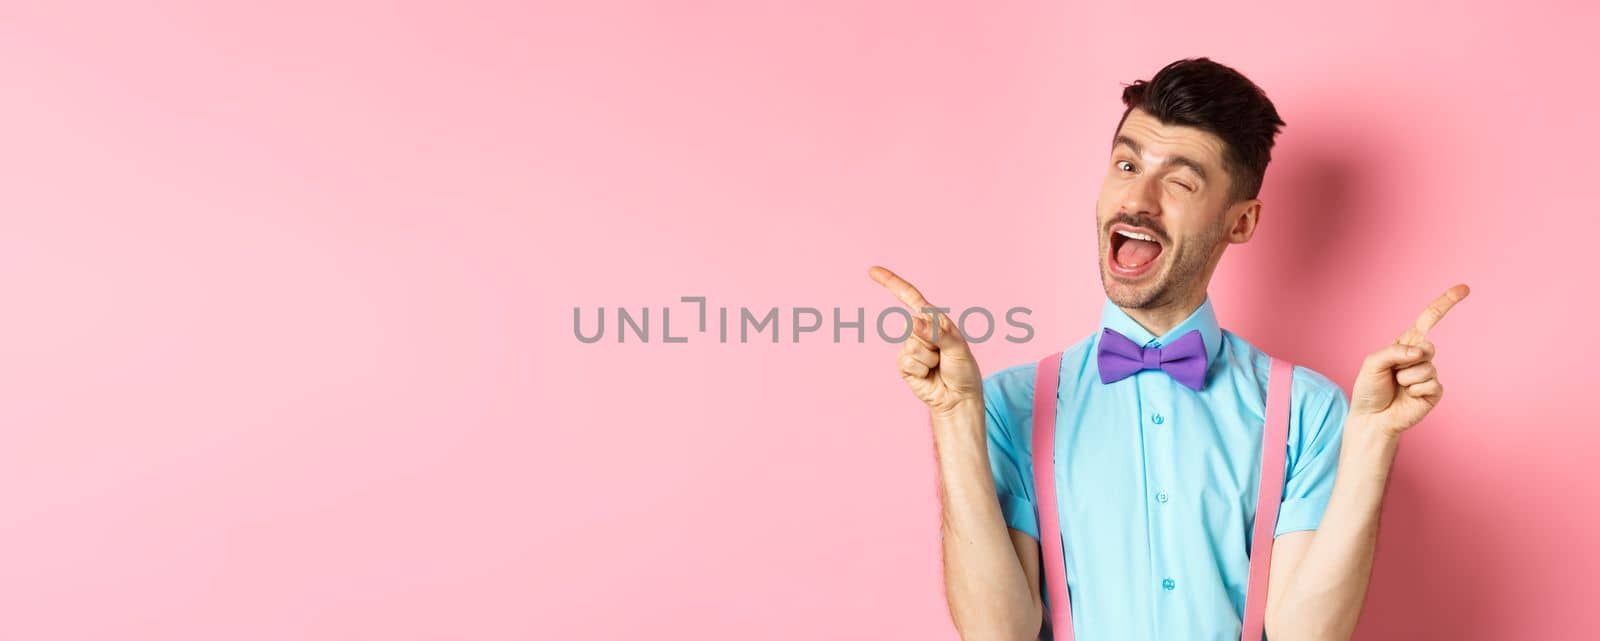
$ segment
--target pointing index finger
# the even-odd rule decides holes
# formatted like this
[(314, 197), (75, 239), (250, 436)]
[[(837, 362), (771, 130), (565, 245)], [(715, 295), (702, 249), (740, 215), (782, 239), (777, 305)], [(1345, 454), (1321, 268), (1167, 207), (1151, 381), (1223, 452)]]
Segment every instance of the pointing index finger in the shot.
[(874, 266), (869, 269), (869, 275), (872, 279), (885, 287), (895, 294), (897, 298), (914, 312), (920, 312), (923, 308), (932, 307), (918, 290), (908, 282), (888, 269), (878, 266)]
[(1447, 290), (1433, 301), (1422, 311), (1414, 325), (1406, 330), (1398, 342), (1407, 345), (1417, 345), (1424, 339), (1426, 335), (1445, 315), (1453, 306), (1461, 301), (1469, 294), (1470, 290), (1466, 284), (1457, 284)]

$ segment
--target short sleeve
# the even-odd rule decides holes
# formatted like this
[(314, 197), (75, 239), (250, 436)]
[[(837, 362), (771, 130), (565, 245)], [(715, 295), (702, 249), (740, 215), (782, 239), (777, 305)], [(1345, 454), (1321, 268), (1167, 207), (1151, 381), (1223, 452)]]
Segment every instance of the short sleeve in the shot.
[(1009, 368), (986, 378), (984, 384), (987, 453), (1000, 507), (1007, 526), (1039, 539), (1031, 470), (1031, 430), (1032, 396), (1036, 363)]
[(1344, 422), (1348, 409), (1348, 401), (1342, 389), (1320, 373), (1296, 366), (1291, 388), (1292, 403), (1289, 450), (1286, 457), (1285, 488), (1277, 519), (1274, 537), (1292, 532), (1317, 529), (1332, 493), (1338, 467)]

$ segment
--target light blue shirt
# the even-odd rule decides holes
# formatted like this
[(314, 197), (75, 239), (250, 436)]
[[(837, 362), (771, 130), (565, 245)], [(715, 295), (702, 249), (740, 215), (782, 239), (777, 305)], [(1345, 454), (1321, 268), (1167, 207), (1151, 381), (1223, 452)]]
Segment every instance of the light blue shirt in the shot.
[[(1055, 474), (1075, 638), (1084, 641), (1237, 641), (1241, 632), (1259, 479), (1269, 356), (1235, 334), (1219, 327), (1209, 296), (1186, 320), (1157, 338), (1107, 298), (1100, 323), (1142, 346), (1160, 346), (1198, 328), (1209, 354), (1206, 383), (1200, 392), (1184, 386), (1161, 370), (1145, 370), (1110, 384), (1100, 382), (1096, 358), (1100, 330), (1066, 349), (1060, 365)], [(1297, 365), (1293, 371), (1284, 493), (1274, 534), (1317, 529), (1334, 483), (1348, 402), (1341, 388), (1319, 373)], [(1039, 538), (1031, 458), (1031, 419), (1036, 362), (1002, 370), (984, 379), (989, 458), (1006, 525)]]

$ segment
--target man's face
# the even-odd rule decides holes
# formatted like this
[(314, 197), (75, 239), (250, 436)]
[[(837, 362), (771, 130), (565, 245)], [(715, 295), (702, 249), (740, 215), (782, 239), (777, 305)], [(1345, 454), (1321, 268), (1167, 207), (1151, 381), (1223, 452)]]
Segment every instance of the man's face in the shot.
[(1139, 109), (1131, 111), (1118, 131), (1097, 203), (1097, 223), (1101, 276), (1107, 296), (1124, 308), (1150, 308), (1168, 304), (1205, 289), (1226, 242), (1231, 217), (1227, 193), (1231, 183), (1222, 163), (1225, 143), (1215, 135), (1196, 128), (1166, 125)]

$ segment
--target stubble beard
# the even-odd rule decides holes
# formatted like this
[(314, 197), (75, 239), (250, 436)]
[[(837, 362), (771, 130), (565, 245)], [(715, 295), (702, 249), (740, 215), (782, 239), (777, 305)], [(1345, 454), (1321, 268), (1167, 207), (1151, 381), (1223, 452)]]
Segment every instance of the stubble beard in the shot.
[[(1099, 269), (1104, 290), (1112, 302), (1125, 309), (1153, 309), (1172, 304), (1194, 287), (1199, 286), (1210, 261), (1209, 250), (1217, 245), (1224, 233), (1223, 220), (1219, 217), (1218, 223), (1200, 237), (1187, 239), (1188, 242), (1173, 242), (1173, 246), (1166, 249), (1157, 260), (1171, 261), (1165, 266), (1153, 266), (1159, 271), (1155, 276), (1155, 281), (1139, 289), (1132, 289), (1114, 277), (1107, 266), (1109, 246), (1097, 224), (1097, 234), (1100, 238)], [(1167, 252), (1174, 252), (1173, 258), (1168, 259)]]

